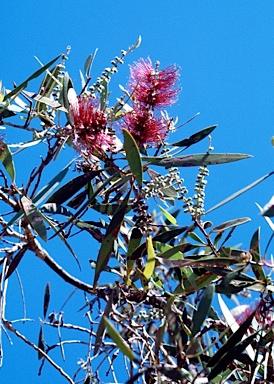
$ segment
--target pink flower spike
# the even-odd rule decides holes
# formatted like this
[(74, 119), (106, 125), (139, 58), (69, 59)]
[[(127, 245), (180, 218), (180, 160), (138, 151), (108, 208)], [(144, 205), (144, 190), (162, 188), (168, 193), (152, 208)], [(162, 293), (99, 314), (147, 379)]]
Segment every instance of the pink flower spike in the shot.
[(76, 149), (84, 152), (87, 156), (95, 155), (102, 153), (106, 150), (110, 150), (115, 149), (115, 139), (112, 132), (111, 134), (107, 127), (108, 120), (107, 119), (107, 114), (99, 109), (99, 104), (97, 99), (84, 95), (77, 98), (74, 90), (70, 89), (68, 93), (68, 97), (70, 105), (70, 110), (73, 122), (73, 127), (72, 127), (74, 142)]
[(177, 101), (178, 95), (181, 89), (177, 86), (179, 75), (179, 68), (174, 65), (172, 65), (162, 70), (159, 70), (157, 65), (154, 69), (150, 57), (147, 60), (141, 59), (132, 66), (130, 66), (130, 72), (129, 87), (132, 92), (132, 99), (134, 103), (138, 102), (138, 103), (155, 108), (168, 107)]
[(163, 119), (165, 118), (155, 118), (150, 111), (139, 109), (136, 108), (130, 112), (125, 115), (122, 126), (128, 130), (132, 135), (136, 141), (138, 145), (148, 144), (152, 144), (156, 145), (163, 141), (167, 135), (169, 130), (169, 126), (168, 122)]

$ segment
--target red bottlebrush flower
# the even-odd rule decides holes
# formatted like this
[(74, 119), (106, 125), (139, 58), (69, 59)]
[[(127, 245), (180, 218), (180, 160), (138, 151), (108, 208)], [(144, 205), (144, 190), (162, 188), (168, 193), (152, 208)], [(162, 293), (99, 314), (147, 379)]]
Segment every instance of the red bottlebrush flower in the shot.
[(129, 87), (132, 92), (132, 101), (154, 108), (160, 108), (169, 106), (176, 102), (180, 89), (177, 85), (179, 76), (179, 69), (174, 64), (160, 71), (157, 64), (155, 69), (153, 68), (150, 57), (147, 60), (141, 59), (132, 66), (130, 66), (130, 72)]
[(78, 98), (74, 90), (70, 88), (68, 96), (70, 104), (70, 109), (73, 122), (73, 133), (74, 143), (77, 150), (85, 152), (88, 156), (100, 154), (105, 150), (112, 150), (115, 146), (115, 139), (112, 133), (108, 130), (107, 125), (108, 122), (106, 113), (100, 110), (98, 100), (94, 98), (85, 95)]
[(237, 323), (240, 325), (251, 316), (254, 311), (255, 311), (254, 317), (258, 324), (263, 325), (264, 322), (266, 326), (267, 325), (272, 325), (274, 320), (273, 315), (269, 309), (265, 310), (264, 312), (263, 301), (260, 299), (256, 299), (249, 305), (241, 305), (236, 307), (231, 310), (231, 312)]
[(136, 108), (126, 114), (123, 120), (122, 126), (128, 130), (131, 133), (138, 145), (149, 144), (153, 144), (155, 145), (163, 141), (167, 135), (169, 130), (169, 121), (167, 121), (162, 117), (158, 118), (154, 117), (152, 113), (145, 109), (140, 109)]

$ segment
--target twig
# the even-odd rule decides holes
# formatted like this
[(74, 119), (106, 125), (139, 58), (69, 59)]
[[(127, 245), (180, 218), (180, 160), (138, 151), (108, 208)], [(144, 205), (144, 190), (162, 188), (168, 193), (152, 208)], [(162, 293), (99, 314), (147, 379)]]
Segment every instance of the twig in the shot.
[(14, 328), (13, 327), (9, 321), (3, 319), (4, 324), (7, 329), (12, 332), (19, 338), (38, 352), (58, 371), (63, 377), (67, 379), (69, 383), (74, 384), (76, 384), (75, 383), (69, 375), (65, 372), (64, 372), (62, 368), (58, 365), (41, 349), (36, 345), (30, 341), (23, 335)]
[(25, 228), (25, 231), (28, 242), (29, 250), (33, 251), (37, 257), (44, 261), (51, 269), (65, 281), (74, 286), (85, 292), (94, 293), (94, 290), (92, 286), (83, 282), (72, 276), (67, 272), (52, 259), (45, 249), (43, 249), (39, 242), (34, 236), (28, 224)]

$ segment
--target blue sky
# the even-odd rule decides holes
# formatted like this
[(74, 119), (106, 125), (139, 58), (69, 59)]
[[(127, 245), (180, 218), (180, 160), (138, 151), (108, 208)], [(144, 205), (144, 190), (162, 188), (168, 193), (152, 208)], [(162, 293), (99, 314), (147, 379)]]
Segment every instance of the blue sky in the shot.
[[(182, 92), (178, 103), (168, 112), (178, 117), (181, 124), (199, 111), (199, 116), (175, 134), (169, 141), (178, 141), (209, 125), (219, 124), (212, 136), (215, 152), (250, 153), (254, 158), (239, 162), (210, 168), (206, 207), (208, 209), (234, 192), (273, 170), (273, 159), (274, 151), (269, 140), (274, 133), (273, 124), (274, 109), (273, 105), (274, 53), (273, 45), (274, 25), (274, 3), (270, 1), (193, 1), (175, 0), (168, 2), (151, 0), (108, 2), (85, 0), (76, 1), (66, 0), (41, 2), (37, 1), (13, 2), (1, 0), (1, 43), (0, 78), (6, 88), (11, 88), (13, 80), (18, 84), (39, 68), (35, 56), (45, 63), (71, 46), (67, 69), (77, 89), (80, 89), (79, 69), (83, 69), (85, 58), (98, 47), (98, 51), (92, 74), (95, 79), (116, 55), (136, 42), (138, 35), (142, 36), (142, 45), (126, 58), (126, 62), (111, 81), (110, 88), (115, 97), (119, 96), (118, 85), (126, 83), (129, 70), (127, 65), (143, 57), (151, 57), (152, 61), (159, 60), (162, 67), (175, 63), (181, 67), (181, 79)], [(242, 243), (247, 249), (251, 236), (258, 226), (262, 226), (264, 245), (272, 232), (260, 216), (254, 202), (264, 205), (273, 194), (273, 179), (269, 179), (241, 197), (208, 216), (216, 224), (238, 217), (250, 216), (252, 221), (235, 231), (235, 244)], [(10, 347), (4, 335), (4, 364), (0, 371), (0, 378), (7, 383), (27, 381), (33, 383), (65, 382), (46, 363), (42, 377), (36, 377), (39, 365), (34, 352), (13, 337), (14, 346)], [(30, 254), (21, 266), (21, 276), (26, 285), (26, 297), (31, 309), (29, 317), (42, 316), (42, 293), (37, 295), (41, 301), (31, 302), (32, 285), (37, 284), (37, 293), (44, 289), (46, 283), (54, 275)], [(14, 291), (10, 291), (8, 314), (13, 318), (15, 310), (22, 315), (18, 284), (14, 282)], [(59, 293), (60, 281), (52, 281), (52, 310), (59, 310), (67, 295)], [(67, 268), (64, 258), (71, 258), (57, 241), (51, 249), (58, 250), (57, 260)], [(7, 142), (21, 141), (21, 132), (7, 130)], [(184, 178), (190, 190), (195, 176), (195, 171), (186, 169)], [(71, 160), (72, 153), (67, 151), (61, 160), (60, 168)], [(208, 144), (203, 142), (193, 148), (193, 152), (205, 152)], [(29, 84), (28, 90), (36, 92), (37, 82)], [(86, 264), (85, 253), (91, 250), (83, 247), (82, 261)], [(72, 274), (77, 265), (72, 261), (68, 266)], [(30, 331), (33, 342), (37, 341), (39, 328), (34, 336)], [(83, 279), (92, 279), (92, 272), (88, 271)], [(17, 172), (24, 175), (24, 169), (19, 163)], [(20, 329), (27, 334), (30, 325), (26, 325)], [(68, 304), (67, 310), (77, 304), (77, 300)], [(81, 353), (77, 350), (72, 353), (80, 359)], [(27, 159), (26, 164), (33, 166), (32, 159)]]

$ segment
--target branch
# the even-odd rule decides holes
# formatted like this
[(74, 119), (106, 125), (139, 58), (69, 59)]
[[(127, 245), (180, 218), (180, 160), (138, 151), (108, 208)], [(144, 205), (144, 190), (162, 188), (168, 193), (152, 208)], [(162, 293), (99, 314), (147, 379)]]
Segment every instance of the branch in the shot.
[(76, 384), (75, 383), (69, 375), (63, 371), (63, 369), (54, 362), (45, 352), (33, 343), (26, 338), (25, 336), (20, 333), (14, 328), (12, 326), (10, 322), (6, 320), (3, 319), (4, 324), (7, 329), (12, 332), (18, 337), (42, 355), (53, 367), (57, 369), (58, 372), (72, 384)]
[(42, 247), (38, 241), (34, 236), (28, 224), (25, 228), (25, 231), (28, 242), (28, 249), (35, 253), (36, 256), (42, 260), (58, 275), (65, 281), (70, 284), (83, 291), (94, 294), (94, 290), (92, 286), (83, 282), (72, 276), (56, 263), (52, 257), (48, 254), (46, 250), (42, 248)]

